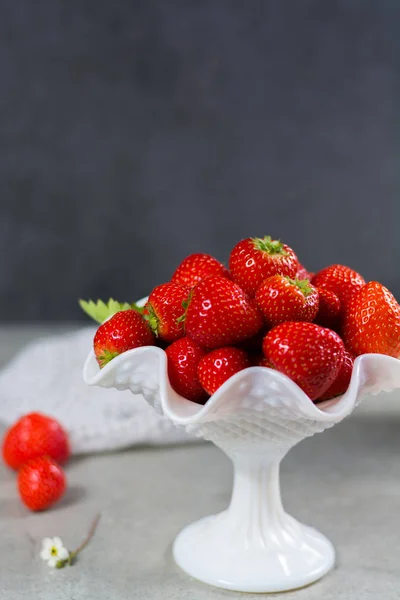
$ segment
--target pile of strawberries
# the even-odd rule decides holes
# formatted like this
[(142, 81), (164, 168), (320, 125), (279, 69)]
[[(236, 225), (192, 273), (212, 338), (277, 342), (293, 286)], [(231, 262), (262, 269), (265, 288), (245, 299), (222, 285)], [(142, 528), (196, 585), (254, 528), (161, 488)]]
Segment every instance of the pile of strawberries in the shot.
[(25, 506), (33, 511), (37, 511), (46, 509), (55, 503), (64, 495), (67, 485), (64, 471), (60, 465), (65, 463), (70, 458), (70, 447), (67, 433), (55, 419), (40, 413), (29, 413), (18, 420), (5, 434), (2, 446), (2, 456), (6, 465), (17, 472), (17, 486), (20, 497)]
[(101, 368), (121, 353), (140, 346), (159, 345), (165, 350), (168, 360), (168, 374), (171, 385), (176, 392), (188, 400), (203, 403), (228, 379), (240, 370), (253, 366), (276, 369), (296, 382), (315, 403), (344, 394), (349, 384), (355, 357), (365, 353), (378, 353), (400, 358), (400, 307), (392, 294), (379, 282), (366, 283), (362, 276), (347, 266), (332, 265), (315, 274), (309, 273), (289, 246), (267, 236), (242, 240), (232, 250), (229, 260), (229, 270), (215, 258), (206, 254), (193, 254), (184, 259), (174, 273), (170, 281), (154, 288), (143, 308), (126, 304), (98, 328), (94, 340), (94, 351)]

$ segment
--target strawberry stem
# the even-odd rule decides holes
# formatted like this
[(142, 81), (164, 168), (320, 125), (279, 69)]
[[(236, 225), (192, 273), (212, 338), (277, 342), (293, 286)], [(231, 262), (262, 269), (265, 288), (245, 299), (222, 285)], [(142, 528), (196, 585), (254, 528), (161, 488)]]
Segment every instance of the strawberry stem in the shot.
[(287, 252), (285, 251), (282, 243), (278, 240), (272, 240), (271, 236), (266, 236), (263, 238), (252, 238), (253, 243), (255, 248), (259, 250), (263, 251), (271, 255), (278, 254), (286, 256)]

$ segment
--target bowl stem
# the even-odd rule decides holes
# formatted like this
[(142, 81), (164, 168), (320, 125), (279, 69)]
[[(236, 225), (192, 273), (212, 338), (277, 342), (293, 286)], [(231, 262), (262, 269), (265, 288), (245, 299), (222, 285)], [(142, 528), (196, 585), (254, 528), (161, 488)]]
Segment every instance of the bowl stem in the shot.
[(271, 457), (249, 454), (231, 455), (234, 467), (234, 474), (233, 491), (230, 505), (227, 512), (227, 516), (235, 531), (235, 535), (239, 535), (245, 543), (252, 546), (267, 547), (270, 543), (272, 532), (276, 541), (283, 536), (282, 529), (284, 524), (285, 516), (280, 493), (280, 462), (284, 455)]
[(246, 592), (276, 592), (298, 588), (317, 580), (334, 566), (335, 554), (332, 544), (319, 532), (298, 522), (285, 512), (282, 505), (280, 490), (279, 465), (286, 451), (278, 451), (275, 446), (270, 453), (256, 454), (249, 452), (228, 453), (234, 464), (234, 478), (232, 498), (228, 509), (217, 515), (207, 517), (185, 528), (175, 540), (173, 551), (175, 559), (179, 566), (193, 577), (222, 588)]

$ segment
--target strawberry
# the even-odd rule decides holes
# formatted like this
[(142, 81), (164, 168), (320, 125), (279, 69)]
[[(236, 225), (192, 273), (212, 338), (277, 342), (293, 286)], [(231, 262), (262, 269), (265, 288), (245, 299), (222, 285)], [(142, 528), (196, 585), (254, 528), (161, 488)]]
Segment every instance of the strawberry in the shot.
[(314, 273), (310, 272), (300, 263), (297, 270), (295, 278), (301, 280), (307, 279), (307, 280), (311, 281), (311, 280), (314, 275)]
[(240, 241), (233, 249), (230, 255), (229, 264), (230, 271), (234, 280), (250, 297), (254, 297), (258, 288), (264, 280), (276, 274), (286, 275), (292, 278), (295, 277), (299, 264), (297, 257), (292, 249), (288, 246), (276, 240), (272, 240), (271, 236), (267, 236), (263, 238), (250, 238)]
[(207, 396), (198, 379), (197, 368), (200, 359), (205, 355), (206, 351), (190, 338), (186, 336), (174, 342), (165, 349), (168, 360), (168, 375), (172, 388), (180, 395), (189, 400), (202, 404), (206, 401)]
[(4, 437), (2, 451), (4, 462), (13, 469), (19, 469), (23, 464), (32, 459), (46, 454), (60, 463), (66, 462), (70, 455), (70, 448), (67, 434), (58, 422), (54, 419), (39, 413), (33, 412), (21, 417), (13, 426), (9, 428)]
[(346, 266), (342, 265), (331, 265), (318, 272), (312, 279), (311, 282), (316, 288), (323, 288), (334, 293), (339, 299), (343, 311), (345, 304), (352, 294), (365, 285), (365, 281), (360, 274)]
[(101, 368), (118, 355), (133, 348), (144, 346), (154, 345), (155, 339), (150, 327), (139, 312), (133, 309), (116, 312), (110, 319), (106, 321), (98, 328), (94, 338), (94, 351), (98, 362)]
[(207, 254), (198, 253), (196, 254), (191, 254), (184, 259), (172, 275), (171, 282), (178, 284), (186, 285), (192, 288), (200, 281), (210, 276), (223, 276), (230, 279), (230, 274), (223, 264), (213, 257)]
[(335, 330), (339, 323), (339, 318), (341, 306), (339, 299), (336, 294), (322, 287), (318, 289), (317, 287), (319, 296), (319, 305), (318, 312), (314, 320), (319, 325)]
[(189, 286), (172, 283), (165, 283), (154, 288), (150, 295), (145, 307), (146, 312), (145, 317), (155, 335), (166, 342), (172, 342), (184, 336), (184, 326), (181, 318), (183, 317), (187, 303), (190, 291)]
[(312, 321), (317, 315), (319, 303), (318, 291), (310, 284), (308, 280), (294, 280), (282, 275), (275, 275), (263, 281), (256, 293), (256, 302), (262, 313), (267, 326), (272, 327), (280, 323), (287, 321)]
[(321, 401), (328, 400), (341, 395), (347, 391), (351, 378), (354, 363), (354, 359), (350, 353), (346, 349), (344, 352), (344, 358), (340, 369), (338, 374), (336, 378), (328, 389), (319, 397), (317, 401)]
[(262, 328), (262, 316), (254, 302), (249, 300), (243, 291), (238, 285), (222, 276), (212, 276), (198, 283), (193, 290), (185, 315), (185, 325), (186, 333), (201, 346), (211, 349), (238, 343), (254, 336)]
[(346, 306), (342, 328), (344, 342), (350, 351), (356, 356), (367, 353), (385, 354), (400, 359), (400, 307), (396, 300), (389, 290), (380, 283), (374, 281), (367, 284), (353, 295)]
[(312, 400), (319, 398), (331, 385), (339, 373), (344, 357), (344, 345), (338, 334), (326, 328), (321, 327), (313, 323), (303, 322), (286, 322), (275, 327), (264, 337), (263, 350), (265, 356), (277, 370), (283, 373), (296, 382)]
[(201, 358), (197, 370), (200, 383), (207, 393), (211, 395), (227, 380), (236, 373), (252, 365), (245, 351), (234, 347), (223, 347), (214, 350)]
[(63, 495), (66, 489), (66, 478), (63, 469), (51, 458), (47, 456), (42, 456), (33, 459), (24, 464), (19, 471), (17, 480), (18, 488), (21, 500), (30, 510), (35, 511), (44, 510), (59, 500)]

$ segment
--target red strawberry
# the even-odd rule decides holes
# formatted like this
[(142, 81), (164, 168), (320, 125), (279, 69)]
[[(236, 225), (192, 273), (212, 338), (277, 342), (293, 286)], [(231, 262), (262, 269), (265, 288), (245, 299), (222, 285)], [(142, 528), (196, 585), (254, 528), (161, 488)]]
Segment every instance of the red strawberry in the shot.
[(342, 365), (345, 349), (342, 340), (335, 332), (312, 323), (304, 322), (288, 322), (275, 326), (266, 336), (263, 343), (263, 350), (264, 354), (277, 370), (283, 373), (296, 382), (312, 400), (319, 398), (331, 385), (336, 378)]
[(180, 395), (189, 400), (202, 404), (207, 400), (207, 395), (200, 384), (197, 373), (197, 367), (200, 360), (207, 352), (189, 337), (184, 337), (172, 343), (165, 351), (168, 359), (168, 375), (172, 388)]
[(327, 327), (334, 330), (338, 325), (341, 306), (339, 299), (336, 294), (322, 287), (318, 288), (319, 300), (319, 307), (317, 315), (314, 320), (318, 324), (324, 327)]
[(58, 422), (54, 419), (39, 413), (31, 413), (22, 417), (11, 427), (7, 431), (3, 441), (2, 451), (4, 462), (10, 467), (14, 469), (19, 469), (23, 464), (32, 459), (46, 454), (60, 463), (66, 462), (70, 455), (69, 443), (67, 434)]
[(272, 240), (270, 236), (262, 238), (250, 238), (240, 241), (232, 250), (229, 261), (229, 267), (234, 280), (250, 297), (254, 297), (258, 288), (265, 279), (276, 274), (286, 275), (290, 277), (295, 277), (299, 264), (297, 257), (292, 249), (288, 246), (276, 240)]
[(245, 351), (239, 349), (234, 347), (223, 347), (212, 351), (204, 356), (200, 361), (198, 367), (198, 375), (200, 383), (207, 393), (211, 395), (226, 381), (234, 374), (252, 365)]
[(365, 281), (360, 274), (346, 266), (340, 265), (332, 265), (321, 270), (312, 278), (311, 283), (318, 288), (323, 288), (334, 293), (338, 297), (341, 304), (341, 308), (343, 309), (345, 304), (352, 294), (365, 285)]
[(97, 331), (94, 338), (94, 351), (98, 362), (101, 368), (118, 355), (133, 348), (144, 346), (154, 345), (155, 341), (154, 336), (149, 326), (140, 313), (135, 310), (126, 310), (118, 312), (100, 326)]
[(344, 352), (344, 359), (339, 372), (336, 378), (328, 389), (319, 397), (317, 401), (322, 401), (330, 399), (344, 394), (347, 390), (350, 383), (353, 367), (354, 359), (350, 353), (346, 349)]
[(233, 345), (252, 337), (262, 328), (262, 316), (254, 302), (249, 300), (240, 287), (233, 282), (221, 276), (213, 276), (198, 283), (193, 290), (185, 316), (185, 327), (188, 335), (202, 346), (211, 349), (228, 345)]
[(265, 280), (258, 289), (255, 298), (258, 306), (263, 314), (266, 325), (272, 327), (280, 323), (287, 321), (312, 321), (317, 314), (319, 302), (317, 289), (310, 284), (308, 280), (293, 280), (288, 277), (280, 275), (275, 275)]
[(223, 276), (231, 279), (228, 271), (223, 264), (213, 257), (207, 254), (198, 253), (187, 256), (178, 267), (172, 276), (171, 282), (178, 284), (183, 284), (192, 288), (200, 281), (210, 276)]
[(373, 281), (367, 284), (353, 295), (346, 306), (342, 329), (344, 342), (350, 351), (356, 356), (366, 353), (375, 353), (384, 354), (400, 359), (400, 307), (396, 300), (389, 290), (381, 284)]
[(167, 342), (172, 342), (184, 336), (184, 326), (182, 320), (188, 300), (190, 290), (189, 286), (172, 283), (165, 283), (153, 289), (145, 306), (147, 313), (145, 317), (155, 335)]
[(18, 489), (22, 501), (30, 510), (35, 511), (44, 510), (59, 500), (63, 495), (66, 489), (66, 478), (63, 469), (51, 458), (47, 456), (42, 456), (31, 460), (21, 467), (18, 474)]
[(301, 264), (299, 264), (296, 275), (296, 279), (302, 280), (306, 279), (310, 281), (314, 275), (314, 273), (310, 272)]

